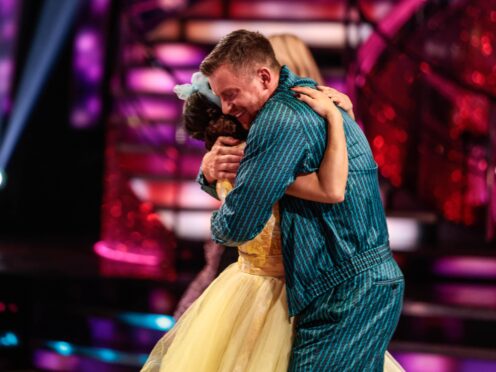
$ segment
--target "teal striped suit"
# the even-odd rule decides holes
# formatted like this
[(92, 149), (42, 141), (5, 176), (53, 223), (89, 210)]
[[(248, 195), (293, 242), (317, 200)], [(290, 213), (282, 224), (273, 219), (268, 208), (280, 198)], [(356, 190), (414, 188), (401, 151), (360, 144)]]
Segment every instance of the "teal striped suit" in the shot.
[[(262, 230), (270, 215), (273, 204), (280, 201), (281, 229), (289, 311), (290, 315), (298, 315), (298, 325), (291, 366), (291, 370), (317, 370), (318, 366), (325, 368), (345, 366), (347, 355), (355, 354), (360, 344), (368, 345), (370, 340), (378, 337), (385, 342), (373, 342), (383, 351), (369, 345), (367, 352), (375, 357), (385, 350), (398, 319), (403, 291), (403, 280), (401, 272), (392, 258), (389, 246), (386, 222), (379, 191), (376, 165), (366, 138), (357, 124), (343, 111), (349, 161), (349, 173), (344, 202), (337, 204), (316, 203), (285, 195), (285, 191), (298, 174), (317, 171), (326, 146), (326, 122), (308, 106), (294, 97), (290, 87), (295, 86), (315, 86), (314, 81), (295, 76), (287, 67), (282, 67), (278, 88), (258, 114), (251, 126), (243, 159), (237, 174), (236, 187), (227, 197), (225, 204), (212, 217), (212, 232), (214, 240), (221, 244), (235, 246), (252, 239)], [(327, 318), (330, 309), (338, 302), (343, 301), (357, 305), (369, 295), (378, 296), (365, 284), (374, 282), (391, 284), (391, 291), (377, 299), (376, 303), (391, 304), (389, 311), (381, 317), (367, 312), (353, 311), (337, 321), (335, 317)], [(358, 314), (361, 320), (371, 319), (389, 332), (378, 335), (367, 334), (345, 322)], [(336, 330), (346, 328), (338, 340), (331, 336), (327, 339), (317, 332), (314, 337), (312, 328), (315, 322), (332, 333), (341, 334)], [(331, 295), (339, 292), (341, 286), (349, 289), (348, 297), (338, 299)], [(318, 353), (310, 352), (316, 344), (320, 344)], [(343, 346), (354, 341), (353, 351)], [(380, 367), (370, 361), (372, 370)], [(309, 332), (304, 331), (305, 324), (310, 324)], [(212, 192), (212, 188), (204, 187), (206, 191)], [(388, 269), (377, 269), (385, 265)], [(363, 282), (355, 280), (364, 277)], [(338, 351), (337, 344), (343, 349)]]

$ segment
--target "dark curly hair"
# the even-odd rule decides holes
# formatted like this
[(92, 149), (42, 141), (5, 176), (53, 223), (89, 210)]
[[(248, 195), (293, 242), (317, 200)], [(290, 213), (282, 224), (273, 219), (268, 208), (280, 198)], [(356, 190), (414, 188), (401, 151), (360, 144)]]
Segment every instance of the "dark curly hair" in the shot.
[(183, 112), (183, 120), (186, 129), (190, 136), (194, 138), (205, 142), (206, 150), (210, 150), (219, 136), (229, 136), (241, 140), (246, 140), (248, 133), (234, 117), (223, 114), (220, 108), (199, 92), (194, 92), (186, 101)]

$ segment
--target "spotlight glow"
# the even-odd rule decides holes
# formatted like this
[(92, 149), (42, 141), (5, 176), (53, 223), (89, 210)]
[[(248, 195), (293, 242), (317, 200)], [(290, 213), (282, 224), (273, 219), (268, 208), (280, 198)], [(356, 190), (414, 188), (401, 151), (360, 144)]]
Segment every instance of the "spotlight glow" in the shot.
[(65, 37), (70, 31), (73, 20), (81, 1), (69, 1), (47, 0), (44, 4), (41, 17), (36, 30), (32, 48), (30, 49), (14, 102), (14, 105), (4, 138), (0, 146), (0, 168), (5, 168), (13, 152), (19, 138), (27, 122), (28, 117), (39, 95), (48, 76), (54, 61), (63, 43)]
[[(82, 346), (61, 341), (45, 341), (44, 346), (56, 353), (55, 355), (46, 350), (37, 350), (35, 357), (35, 365), (45, 367), (44, 369), (56, 371), (67, 370), (72, 371), (78, 369), (74, 366), (80, 363), (84, 359), (90, 359), (99, 361), (110, 364), (118, 364), (126, 366), (138, 367), (143, 365), (147, 359), (147, 355), (139, 353), (133, 353), (123, 352), (107, 348)], [(57, 354), (64, 358), (57, 358)]]
[(14, 347), (19, 345), (19, 341), (18, 338), (15, 333), (11, 332), (6, 332), (2, 334), (0, 334), (0, 347)]
[(5, 188), (6, 180), (6, 175), (4, 171), (0, 169), (0, 188), (1, 190), (4, 186)]
[(166, 331), (170, 330), (173, 326), (175, 322), (174, 318), (170, 316), (166, 315), (147, 314), (139, 313), (124, 313), (119, 316), (119, 319), (125, 323), (138, 327), (143, 328), (151, 329), (161, 331)]
[(62, 341), (50, 341), (52, 342), (47, 342), (47, 345), (59, 353), (59, 354), (67, 356), (72, 354), (73, 352), (73, 346), (70, 344), (66, 342)]

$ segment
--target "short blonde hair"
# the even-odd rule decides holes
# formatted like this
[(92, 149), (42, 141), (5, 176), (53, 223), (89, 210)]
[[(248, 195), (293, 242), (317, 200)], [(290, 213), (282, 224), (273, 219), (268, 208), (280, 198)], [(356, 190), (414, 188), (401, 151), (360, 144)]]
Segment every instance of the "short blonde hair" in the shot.
[(301, 39), (294, 35), (285, 33), (286, 34), (278, 34), (270, 36), (268, 38), (273, 48), (277, 59), (281, 65), (286, 65), (297, 75), (303, 77), (309, 77), (314, 80), (320, 85), (324, 83), (316, 63), (309, 49)]

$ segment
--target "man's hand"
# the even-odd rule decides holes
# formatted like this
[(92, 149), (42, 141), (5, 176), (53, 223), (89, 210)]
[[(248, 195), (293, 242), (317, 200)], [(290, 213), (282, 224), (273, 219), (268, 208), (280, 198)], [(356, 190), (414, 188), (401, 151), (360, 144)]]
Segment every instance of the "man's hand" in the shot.
[(202, 172), (206, 180), (210, 183), (222, 179), (227, 179), (231, 181), (234, 181), (242, 157), (244, 153), (244, 147), (237, 147), (242, 141), (229, 137), (220, 136), (216, 141), (211, 150), (204, 155), (201, 166)]

